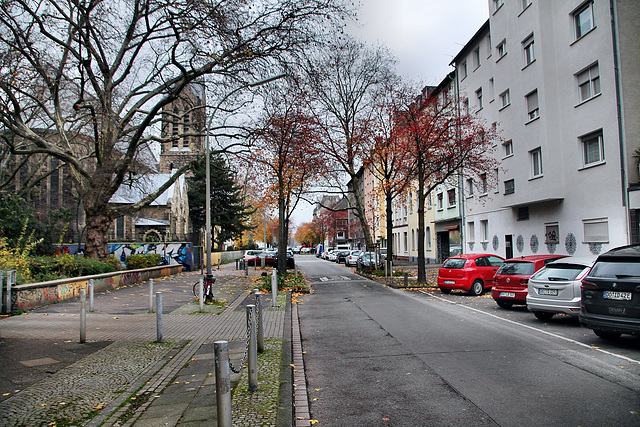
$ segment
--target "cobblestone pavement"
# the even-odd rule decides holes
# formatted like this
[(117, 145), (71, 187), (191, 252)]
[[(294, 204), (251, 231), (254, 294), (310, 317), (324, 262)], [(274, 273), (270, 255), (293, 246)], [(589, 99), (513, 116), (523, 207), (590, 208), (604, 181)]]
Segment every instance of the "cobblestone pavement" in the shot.
[[(26, 314), (0, 320), (0, 358), (16, 368), (0, 374), (0, 425), (14, 426), (33, 425), (172, 425), (215, 424), (215, 380), (213, 376), (213, 342), (222, 339), (230, 341), (230, 360), (238, 365), (244, 352), (244, 339), (246, 335), (246, 317), (244, 306), (255, 299), (248, 295), (261, 271), (250, 270), (248, 278), (229, 264), (213, 272), (216, 279), (214, 291), (216, 298), (226, 302), (220, 305), (205, 305), (204, 313), (199, 313), (199, 304), (194, 301), (192, 288), (200, 276), (199, 272), (183, 273), (154, 282), (154, 292), (161, 291), (163, 296), (163, 343), (156, 343), (156, 314), (149, 312), (149, 291), (147, 283), (96, 295), (94, 313), (87, 313), (87, 343), (79, 345), (79, 301), (69, 301), (30, 312)], [(267, 349), (261, 357), (264, 365), (264, 381), (272, 381), (281, 349), (284, 313), (284, 302), (276, 307), (264, 307), (265, 338), (269, 338)], [(265, 422), (263, 401), (257, 400), (234, 408), (234, 423), (238, 425), (276, 425), (271, 419)], [(187, 393), (175, 395), (172, 390), (181, 388)], [(237, 384), (241, 379), (238, 374), (231, 384)], [(261, 420), (259, 424), (253, 424), (257, 416)]]

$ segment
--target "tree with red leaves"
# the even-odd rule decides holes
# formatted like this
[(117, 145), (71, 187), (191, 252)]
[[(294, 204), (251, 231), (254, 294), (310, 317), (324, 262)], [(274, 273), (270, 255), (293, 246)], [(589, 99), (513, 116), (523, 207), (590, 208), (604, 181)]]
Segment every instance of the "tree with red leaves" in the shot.
[(277, 204), (279, 222), (278, 245), (279, 252), (278, 261), (278, 274), (286, 274), (286, 254), (291, 216), (301, 198), (307, 191), (310, 185), (323, 167), (322, 155), (317, 148), (319, 136), (317, 121), (307, 113), (303, 94), (287, 86), (282, 85), (278, 87), (270, 87), (265, 99), (264, 110), (257, 130), (254, 135), (254, 143), (250, 155), (246, 156), (246, 160), (254, 164), (262, 182), (263, 198), (268, 204)]
[(492, 146), (499, 138), (495, 129), (486, 126), (479, 117), (461, 109), (457, 98), (453, 93), (453, 83), (432, 87), (425, 87), (417, 98), (407, 97), (404, 105), (397, 110), (397, 118), (398, 132), (407, 142), (412, 151), (413, 159), (412, 175), (417, 182), (418, 210), (418, 283), (426, 283), (425, 250), (425, 200), (436, 187), (445, 183), (458, 181), (462, 174), (479, 174), (497, 168), (497, 163), (491, 156)]
[(387, 243), (387, 256), (386, 261), (390, 271), (394, 252), (393, 243), (393, 201), (405, 196), (410, 186), (413, 162), (413, 153), (402, 127), (397, 125), (398, 115), (402, 112), (402, 108), (407, 102), (408, 91), (387, 86), (387, 96), (376, 111), (376, 120), (373, 129), (373, 144), (366, 161), (370, 166), (378, 182), (376, 191), (385, 202), (385, 212)]

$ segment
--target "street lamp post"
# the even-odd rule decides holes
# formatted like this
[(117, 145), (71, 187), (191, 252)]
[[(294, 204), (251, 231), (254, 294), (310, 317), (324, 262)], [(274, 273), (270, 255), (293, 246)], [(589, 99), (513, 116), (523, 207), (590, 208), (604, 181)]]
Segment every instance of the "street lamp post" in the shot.
[(210, 130), (215, 111), (219, 109), (223, 102), (233, 94), (238, 91), (250, 87), (256, 87), (284, 77), (287, 75), (285, 73), (243, 85), (233, 90), (223, 97), (221, 101), (216, 106), (208, 120), (206, 128), (205, 158), (206, 166), (206, 197), (205, 201), (206, 229), (206, 268), (205, 283), (212, 284), (213, 280), (211, 260), (212, 249), (211, 228), (211, 224), (210, 175), (210, 155), (209, 140)]

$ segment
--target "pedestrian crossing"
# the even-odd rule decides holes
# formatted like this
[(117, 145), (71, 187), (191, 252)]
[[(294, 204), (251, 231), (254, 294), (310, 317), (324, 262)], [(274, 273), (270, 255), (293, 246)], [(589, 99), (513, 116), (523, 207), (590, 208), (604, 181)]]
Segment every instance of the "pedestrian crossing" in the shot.
[(326, 276), (322, 276), (316, 279), (320, 281), (321, 282), (328, 282), (345, 281), (349, 281), (353, 279), (347, 276), (332, 276), (330, 277)]

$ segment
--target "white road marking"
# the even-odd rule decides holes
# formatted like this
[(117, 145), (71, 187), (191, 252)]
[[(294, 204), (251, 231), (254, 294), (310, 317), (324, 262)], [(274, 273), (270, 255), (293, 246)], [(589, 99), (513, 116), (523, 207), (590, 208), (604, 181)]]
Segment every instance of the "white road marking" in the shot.
[(640, 364), (640, 361), (618, 354), (577, 341), (557, 334), (512, 320), (503, 318), (499, 316), (478, 309), (454, 302), (427, 292), (420, 290), (420, 292), (433, 298), (477, 312), (494, 318), (542, 333), (553, 337), (562, 340), (590, 349), (612, 356), (616, 357), (631, 363)]

